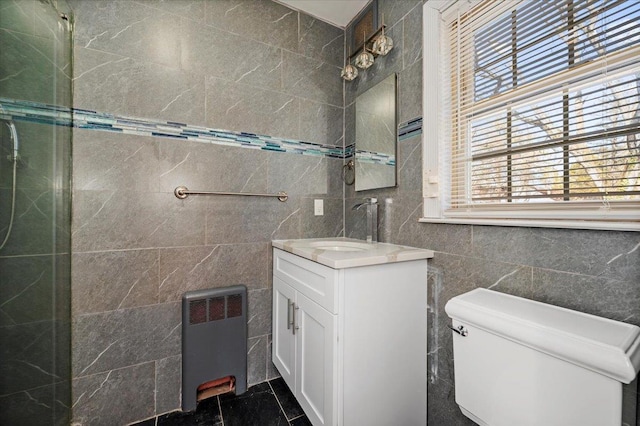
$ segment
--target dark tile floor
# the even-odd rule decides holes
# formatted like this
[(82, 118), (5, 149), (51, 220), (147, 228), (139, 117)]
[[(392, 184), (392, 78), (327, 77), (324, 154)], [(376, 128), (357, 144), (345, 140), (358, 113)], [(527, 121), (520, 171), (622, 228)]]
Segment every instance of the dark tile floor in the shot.
[(166, 414), (134, 424), (136, 426), (188, 426), (192, 425), (211, 426), (251, 426), (255, 425), (266, 426), (310, 426), (311, 424), (307, 418), (282, 378), (278, 378), (251, 387), (242, 395), (225, 394), (210, 398), (199, 403), (195, 411), (187, 413), (179, 411)]

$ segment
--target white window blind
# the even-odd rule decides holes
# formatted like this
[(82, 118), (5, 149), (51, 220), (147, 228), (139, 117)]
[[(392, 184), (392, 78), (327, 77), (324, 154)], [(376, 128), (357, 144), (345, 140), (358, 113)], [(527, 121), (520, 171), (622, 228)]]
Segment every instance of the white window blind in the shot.
[(449, 112), (445, 120), (444, 142), (441, 146), (444, 163), (442, 212), (444, 217), (455, 218), (467, 217), (481, 218), (614, 221), (640, 222), (640, 0), (553, 0), (489, 1), (466, 3), (467, 11), (460, 8), (441, 27), (442, 46), (445, 50), (445, 85), (448, 89), (442, 110)]

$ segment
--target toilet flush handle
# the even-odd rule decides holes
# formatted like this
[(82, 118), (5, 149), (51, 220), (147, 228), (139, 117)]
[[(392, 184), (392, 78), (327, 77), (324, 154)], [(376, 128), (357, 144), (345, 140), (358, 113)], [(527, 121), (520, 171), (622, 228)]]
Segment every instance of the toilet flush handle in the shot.
[(447, 326), (453, 331), (459, 334), (464, 337), (466, 337), (468, 334), (468, 330), (463, 327), (465, 326), (461, 325), (456, 328), (450, 325)]

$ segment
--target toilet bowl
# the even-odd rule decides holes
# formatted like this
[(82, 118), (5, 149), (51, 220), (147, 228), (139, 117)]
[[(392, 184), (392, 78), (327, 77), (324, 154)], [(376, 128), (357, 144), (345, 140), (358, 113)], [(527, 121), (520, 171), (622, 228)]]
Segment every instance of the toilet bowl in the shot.
[(479, 425), (496, 426), (605, 426), (636, 425), (637, 374), (640, 368), (640, 327), (485, 289), (476, 289), (450, 300), (444, 308), (453, 321), (453, 341), (456, 402), (465, 415)]

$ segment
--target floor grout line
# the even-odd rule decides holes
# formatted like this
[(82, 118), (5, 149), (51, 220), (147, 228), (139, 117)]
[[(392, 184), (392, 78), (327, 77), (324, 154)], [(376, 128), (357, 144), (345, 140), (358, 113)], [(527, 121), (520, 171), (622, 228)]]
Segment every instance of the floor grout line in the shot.
[(218, 394), (216, 397), (218, 404), (219, 414), (220, 412), (221, 425), (224, 426), (224, 418), (223, 414), (220, 400), (220, 396)]
[(271, 383), (271, 381), (267, 381), (268, 384), (280, 409), (284, 416), (287, 421), (287, 424), (290, 424), (290, 421), (273, 387)]

